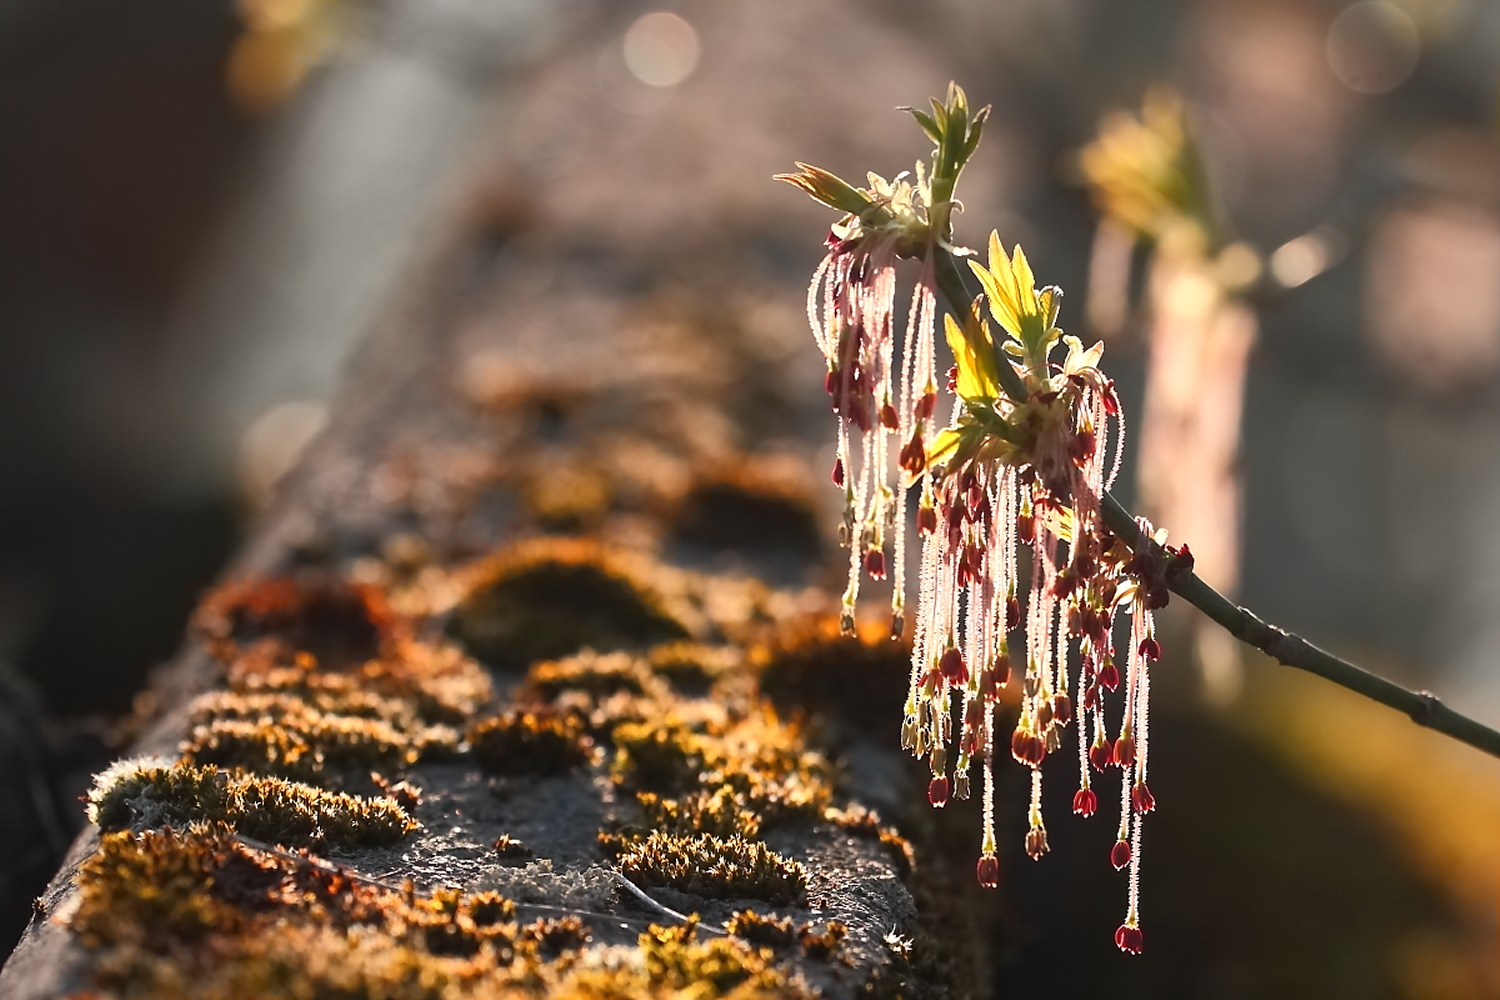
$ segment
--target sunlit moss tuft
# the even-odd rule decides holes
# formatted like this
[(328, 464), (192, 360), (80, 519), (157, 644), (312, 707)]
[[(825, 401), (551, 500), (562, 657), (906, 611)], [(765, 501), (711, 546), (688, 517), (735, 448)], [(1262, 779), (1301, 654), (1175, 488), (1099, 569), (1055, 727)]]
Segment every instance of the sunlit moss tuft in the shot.
[(467, 740), (481, 765), (491, 772), (501, 774), (558, 774), (589, 763), (593, 756), (593, 745), (576, 716), (546, 712), (510, 711), (478, 723), (469, 730)]
[(633, 881), (645, 886), (668, 886), (681, 891), (712, 898), (755, 898), (784, 903), (805, 901), (807, 884), (805, 871), (800, 863), (780, 856), (761, 843), (739, 837), (719, 838), (711, 835), (677, 836), (655, 831), (643, 840), (626, 846), (617, 863), (619, 870)]
[(127, 762), (100, 775), (89, 797), (88, 817), (106, 831), (182, 826), (198, 821), (221, 821), (249, 838), (293, 846), (368, 846), (398, 842), (418, 826), (394, 800), (385, 797), (365, 798), (331, 792), (276, 778), (230, 774), (215, 768), (180, 764), (169, 766), (132, 766)]

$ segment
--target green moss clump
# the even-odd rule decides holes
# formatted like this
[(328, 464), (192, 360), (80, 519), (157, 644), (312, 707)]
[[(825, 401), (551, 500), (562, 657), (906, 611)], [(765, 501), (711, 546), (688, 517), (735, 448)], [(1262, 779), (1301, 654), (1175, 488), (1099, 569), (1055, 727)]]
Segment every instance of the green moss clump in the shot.
[(721, 838), (710, 835), (679, 836), (653, 831), (646, 839), (625, 846), (618, 860), (619, 871), (643, 886), (667, 886), (685, 892), (712, 898), (755, 898), (777, 903), (806, 901), (806, 873), (800, 863), (780, 856), (761, 843), (739, 837)]
[(789, 981), (774, 965), (774, 954), (768, 949), (751, 947), (730, 938), (718, 938), (700, 942), (695, 940), (696, 924), (667, 928), (654, 926), (639, 939), (645, 958), (647, 975), (653, 984), (712, 997), (762, 996), (801, 997), (809, 994)]
[(703, 791), (690, 793), (680, 799), (664, 798), (652, 792), (638, 792), (637, 799), (649, 826), (664, 832), (679, 834), (710, 834), (723, 838), (734, 836), (752, 839), (758, 836), (762, 821), (760, 816), (748, 807), (743, 795), (726, 784), (711, 792)]
[(140, 765), (124, 762), (99, 776), (89, 798), (88, 817), (106, 831), (188, 825), (197, 821), (221, 821), (247, 837), (283, 845), (351, 848), (396, 843), (419, 826), (392, 798), (366, 798), (326, 791), (277, 778), (230, 774), (215, 768), (180, 764), (166, 766)]
[(225, 583), (205, 597), (194, 614), (194, 628), (216, 656), (229, 661), (243, 648), (265, 640), (291, 651), (308, 653), (327, 669), (349, 667), (380, 656), (394, 654), (411, 636), (411, 623), (393, 611), (381, 589), (317, 570), (290, 575), (246, 578)]
[(745, 910), (736, 913), (726, 922), (725, 929), (731, 935), (742, 938), (754, 944), (780, 949), (790, 948), (797, 940), (796, 924), (791, 918), (759, 914), (752, 910)]
[(651, 670), (643, 660), (627, 653), (598, 654), (589, 649), (563, 660), (545, 661), (532, 666), (527, 674), (526, 693), (544, 701), (551, 701), (565, 692), (585, 694), (595, 701), (621, 692), (637, 696), (665, 694), (659, 682), (655, 682)]
[(478, 723), (469, 730), (467, 740), (480, 764), (488, 771), (499, 774), (559, 774), (591, 762), (593, 758), (593, 743), (576, 716), (540, 711), (510, 711)]
[(195, 726), (183, 750), (185, 759), (193, 763), (251, 770), (288, 778), (315, 782), (327, 776), (345, 780), (366, 776), (372, 771), (400, 771), (414, 765), (430, 747), (447, 752), (458, 744), (458, 733), (441, 726), (408, 733), (379, 718), (324, 713), (291, 698), (280, 716), (263, 715), (252, 718), (216, 718)]
[(837, 920), (829, 920), (822, 931), (815, 931), (812, 924), (804, 924), (798, 931), (798, 940), (805, 955), (815, 959), (829, 959), (850, 931), (847, 925)]
[(578, 950), (585, 946), (592, 938), (591, 932), (577, 915), (569, 915), (559, 918), (544, 918), (521, 927), (518, 939), (533, 946), (542, 957), (554, 958), (565, 952)]
[(665, 680), (680, 693), (692, 697), (707, 696), (715, 683), (743, 662), (742, 654), (734, 647), (714, 646), (690, 642), (676, 642), (659, 645), (648, 652), (648, 662), (650, 669)]
[(915, 851), (912, 845), (895, 827), (882, 825), (878, 814), (858, 804), (852, 804), (844, 809), (829, 807), (824, 814), (824, 818), (839, 827), (856, 836), (877, 840), (896, 866), (898, 877), (904, 880), (910, 877), (915, 867)]

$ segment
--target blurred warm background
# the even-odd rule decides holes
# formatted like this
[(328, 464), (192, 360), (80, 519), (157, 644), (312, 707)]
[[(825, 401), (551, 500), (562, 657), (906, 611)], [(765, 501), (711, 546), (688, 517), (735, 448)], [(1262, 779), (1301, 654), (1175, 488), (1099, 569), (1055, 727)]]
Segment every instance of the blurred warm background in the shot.
[[(494, 251), (452, 296), (469, 313), (493, 271), (525, 277), (566, 323), (645, 335), (681, 322), (730, 324), (757, 345), (734, 362), (788, 370), (787, 388), (749, 417), (761, 435), (815, 446), (831, 433), (801, 299), (829, 219), (769, 176), (802, 158), (852, 177), (905, 170), (926, 146), (896, 105), (917, 104), (955, 78), (995, 115), (963, 189), (958, 238), (978, 246), (990, 227), (1025, 245), (1039, 277), (1067, 289), (1063, 326), (1106, 341), (1133, 428), (1198, 427), (1124, 488), (1198, 551), (1218, 545), (1220, 580), (1266, 619), (1500, 726), (1500, 5), (1486, 0), (1163, 0), (689, 1), (669, 5), (528, 0), (8, 0), (0, 5), (0, 755), (0, 793), (28, 806), (0, 824), (6, 948), (80, 818), (71, 799), (150, 669), (173, 654), (187, 613), (319, 427), (357, 344), (380, 331), (444, 209), (476, 184), (493, 193), (483, 224)], [(1001, 895), (1006, 919), (993, 956), (998, 996), (1040, 987), (1127, 997), (1500, 997), (1500, 764), (1319, 682), (1227, 649), (1182, 614), (1164, 675), (1145, 886), (1146, 956), (1131, 962), (1107, 947), (1122, 889), (1104, 862), (1110, 830), (1075, 830), (1057, 802), (1053, 855), (1035, 867), (1021, 856), (1019, 807)], [(1137, 112), (1155, 86), (1175, 88), (1200, 156), (1212, 235), (1184, 265), (1172, 239), (1099, 218), (1079, 154), (1111, 111)], [(547, 346), (546, 318), (496, 306), (521, 348)], [(1229, 345), (1188, 363), (1204, 335)]]

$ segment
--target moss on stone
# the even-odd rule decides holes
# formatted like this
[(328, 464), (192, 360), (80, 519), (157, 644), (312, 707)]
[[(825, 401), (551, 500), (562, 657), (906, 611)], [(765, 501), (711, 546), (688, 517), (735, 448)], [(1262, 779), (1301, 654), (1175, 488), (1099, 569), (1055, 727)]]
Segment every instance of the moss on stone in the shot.
[(593, 743), (576, 716), (542, 711), (512, 711), (479, 722), (468, 731), (467, 740), (480, 764), (488, 771), (498, 774), (559, 774), (589, 763), (593, 758)]
[(89, 798), (89, 818), (105, 831), (181, 826), (201, 821), (217, 821), (250, 838), (289, 846), (354, 847), (396, 843), (418, 826), (394, 799), (382, 797), (366, 798), (326, 791), (279, 778), (227, 773), (216, 768), (179, 764), (163, 766), (159, 761), (140, 766), (125, 762), (99, 776)]
[(679, 836), (653, 831), (646, 839), (626, 845), (617, 862), (620, 871), (641, 886), (665, 886), (704, 897), (761, 899), (776, 903), (805, 902), (807, 886), (806, 873), (800, 863), (777, 854), (760, 842), (738, 837), (721, 838), (710, 835)]

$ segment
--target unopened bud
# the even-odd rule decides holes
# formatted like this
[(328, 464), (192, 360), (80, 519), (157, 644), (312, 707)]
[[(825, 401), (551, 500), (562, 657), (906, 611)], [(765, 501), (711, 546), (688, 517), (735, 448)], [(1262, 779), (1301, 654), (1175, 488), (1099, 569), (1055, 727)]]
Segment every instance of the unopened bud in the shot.
[(1017, 537), (1023, 543), (1029, 544), (1033, 542), (1035, 534), (1035, 524), (1033, 515), (1021, 515), (1017, 517), (1016, 525)]
[(946, 776), (938, 775), (931, 779), (928, 790), (928, 798), (930, 805), (936, 808), (942, 808), (947, 804), (950, 792), (949, 782)]
[(1072, 703), (1068, 696), (1064, 694), (1056, 694), (1052, 701), (1052, 713), (1055, 724), (1059, 727), (1066, 728), (1072, 719), (1073, 714)]
[(955, 686), (966, 684), (968, 680), (968, 671), (960, 650), (955, 646), (951, 646), (943, 653), (939, 663), (939, 670), (946, 681)]
[(1090, 763), (1096, 771), (1103, 772), (1112, 762), (1112, 752), (1109, 744), (1101, 740), (1092, 744), (1088, 753)]
[(926, 420), (931, 418), (935, 412), (937, 401), (937, 396), (935, 392), (930, 391), (923, 394), (918, 400), (914, 408), (914, 415), (917, 420)]
[(1005, 627), (1007, 631), (1013, 631), (1021, 625), (1021, 606), (1019, 600), (1014, 594), (1007, 598), (1005, 616)]
[(904, 617), (899, 611), (892, 615), (890, 630), (890, 638), (894, 641), (900, 641), (904, 632)]
[(1158, 641), (1154, 637), (1148, 636), (1141, 641), (1138, 651), (1140, 655), (1150, 662), (1155, 662), (1159, 660), (1161, 656), (1161, 647)]
[(1106, 691), (1113, 692), (1118, 688), (1120, 681), (1119, 671), (1112, 662), (1106, 662), (1099, 674), (1099, 685)]
[(893, 405), (888, 402), (881, 406), (879, 413), (879, 419), (881, 424), (888, 429), (897, 429), (899, 422), (898, 415)]
[(1026, 853), (1032, 860), (1037, 861), (1049, 850), (1045, 828), (1040, 827), (1033, 827), (1026, 833), (1025, 844)]
[(1120, 838), (1113, 846), (1110, 853), (1110, 863), (1117, 870), (1122, 870), (1130, 864), (1131, 852), (1130, 842)]
[(841, 488), (845, 487), (845, 470), (842, 458), (837, 458), (832, 470), (831, 479), (834, 486)]
[(1122, 924), (1115, 933), (1115, 943), (1120, 950), (1129, 954), (1139, 955), (1143, 952), (1143, 934), (1139, 927), (1128, 924)]
[(865, 570), (873, 580), (884, 580), (886, 576), (885, 556), (882, 549), (869, 549), (865, 555), (864, 562)]
[(853, 612), (849, 610), (844, 610), (840, 617), (840, 626), (841, 634), (845, 636), (851, 636), (856, 633), (855, 618)]
[(1075, 814), (1086, 818), (1091, 816), (1096, 812), (1098, 804), (1096, 795), (1091, 788), (1080, 788), (1075, 793), (1072, 805), (1072, 809)]
[(1014, 731), (1012, 738), (1011, 747), (1013, 757), (1020, 763), (1035, 767), (1041, 764), (1045, 756), (1045, 744), (1040, 737), (1023, 729), (1019, 728)]
[(926, 466), (926, 454), (921, 434), (917, 430), (903, 447), (899, 455), (899, 464), (902, 470), (913, 476), (919, 475)]
[(986, 854), (978, 860), (976, 867), (976, 874), (978, 882), (982, 887), (992, 889), (997, 888), (1000, 869), (998, 860), (995, 856)]
[(838, 388), (840, 372), (838, 368), (830, 368), (825, 376), (825, 391), (830, 395), (834, 395)]
[(925, 535), (935, 533), (937, 529), (937, 513), (936, 508), (925, 503), (918, 508), (917, 517), (917, 525), (919, 532)]
[(1123, 768), (1128, 768), (1133, 765), (1135, 758), (1135, 744), (1133, 738), (1127, 736), (1123, 736), (1115, 741), (1112, 754), (1113, 763)]
[(1155, 802), (1154, 797), (1149, 788), (1144, 782), (1137, 782), (1132, 789), (1132, 802), (1135, 812), (1142, 815), (1152, 812), (1155, 808)]
[(953, 794), (956, 799), (961, 800), (967, 800), (970, 795), (970, 785), (969, 776), (966, 771), (959, 771), (954, 774), (953, 789)]

